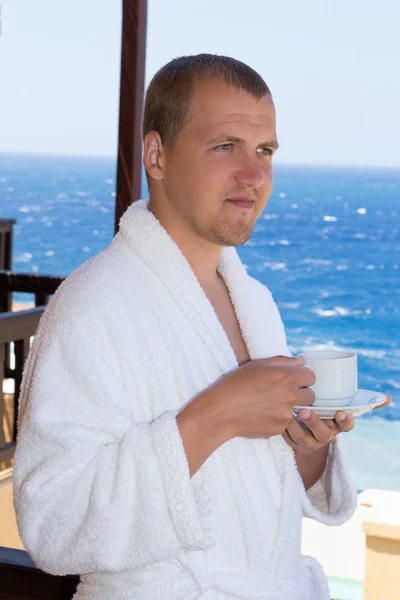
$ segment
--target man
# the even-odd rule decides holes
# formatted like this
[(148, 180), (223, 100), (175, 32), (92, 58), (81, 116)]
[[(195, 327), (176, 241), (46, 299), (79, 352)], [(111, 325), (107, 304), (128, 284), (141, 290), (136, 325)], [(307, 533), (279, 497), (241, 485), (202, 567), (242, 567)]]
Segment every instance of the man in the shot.
[[(272, 157), (278, 146), (272, 97), (263, 79), (247, 65), (226, 57), (202, 55), (177, 59), (160, 69), (148, 88), (144, 113), (144, 159), (151, 200), (134, 202), (121, 219), (120, 230), (108, 248), (75, 271), (58, 290), (42, 318), (24, 374), (14, 475), (15, 503), (21, 538), (37, 565), (49, 573), (81, 575), (76, 600), (156, 600), (205, 599), (328, 600), (327, 580), (316, 560), (300, 555), (302, 512), (326, 524), (341, 524), (352, 515), (357, 501), (344, 464), (338, 433), (352, 429), (354, 420), (341, 410), (333, 421), (321, 421), (306, 408), (313, 402), (314, 373), (303, 367), (303, 357), (291, 358), (280, 316), (268, 289), (248, 275), (233, 247), (246, 242), (270, 195), (272, 184)], [(300, 411), (301, 423), (293, 417), (292, 409), (297, 403), (306, 406)]]

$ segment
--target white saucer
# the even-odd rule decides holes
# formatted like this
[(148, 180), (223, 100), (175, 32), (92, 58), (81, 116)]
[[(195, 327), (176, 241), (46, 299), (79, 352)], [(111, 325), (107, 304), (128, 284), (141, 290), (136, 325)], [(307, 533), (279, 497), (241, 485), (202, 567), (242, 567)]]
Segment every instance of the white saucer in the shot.
[(366, 390), (359, 389), (357, 392), (350, 405), (344, 406), (293, 406), (293, 412), (297, 413), (303, 408), (308, 408), (317, 415), (320, 419), (333, 419), (337, 411), (341, 410), (345, 411), (354, 417), (360, 416), (365, 413), (382, 404), (386, 401), (386, 395), (382, 393)]

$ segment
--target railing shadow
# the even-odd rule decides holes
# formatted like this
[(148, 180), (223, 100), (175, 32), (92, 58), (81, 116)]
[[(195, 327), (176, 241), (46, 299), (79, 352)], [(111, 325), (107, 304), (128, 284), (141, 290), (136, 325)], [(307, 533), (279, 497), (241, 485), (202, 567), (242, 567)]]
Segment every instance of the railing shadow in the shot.
[(31, 560), (26, 552), (22, 550), (6, 548), (0, 546), (0, 600), (71, 600), (76, 590), (79, 581), (79, 577), (74, 575), (60, 576), (51, 575), (44, 572), (37, 568)]

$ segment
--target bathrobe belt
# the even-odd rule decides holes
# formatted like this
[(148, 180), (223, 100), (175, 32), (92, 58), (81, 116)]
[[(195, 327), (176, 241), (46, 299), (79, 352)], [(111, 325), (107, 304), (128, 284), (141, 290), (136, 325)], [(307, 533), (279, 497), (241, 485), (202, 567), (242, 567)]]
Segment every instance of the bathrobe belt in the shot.
[[(203, 569), (196, 567), (193, 560), (187, 556), (179, 562), (185, 571), (179, 573), (158, 572), (136, 573), (131, 575), (126, 572), (116, 589), (116, 582), (106, 584), (93, 581), (92, 576), (83, 576), (79, 588), (78, 598), (97, 600), (101, 589), (101, 597), (107, 600), (113, 600), (117, 598), (121, 600), (194, 600), (207, 594), (206, 598), (213, 598), (208, 592), (215, 591), (219, 599), (221, 593), (229, 597), (246, 600), (329, 600), (330, 596), (326, 578), (319, 563), (313, 558), (306, 556), (302, 557), (298, 567), (292, 578), (284, 579), (267, 579), (254, 574), (242, 575), (234, 572)], [(102, 575), (96, 574), (95, 579)]]
[(196, 582), (203, 593), (212, 590), (218, 591), (227, 595), (248, 600), (311, 600), (315, 598), (321, 599), (329, 598), (329, 592), (323, 571), (319, 563), (311, 557), (302, 557), (298, 569), (291, 579), (268, 579), (252, 574), (243, 576), (233, 572), (202, 570), (191, 567), (191, 573)]

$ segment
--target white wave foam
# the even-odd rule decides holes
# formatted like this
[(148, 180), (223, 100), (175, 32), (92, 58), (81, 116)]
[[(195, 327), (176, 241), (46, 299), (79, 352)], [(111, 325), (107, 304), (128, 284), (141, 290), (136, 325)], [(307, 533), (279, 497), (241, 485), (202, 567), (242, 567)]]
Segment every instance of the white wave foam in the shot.
[(18, 211), (21, 212), (25, 213), (34, 212), (40, 212), (42, 211), (42, 207), (39, 205), (23, 205), (19, 207)]
[(309, 264), (318, 266), (319, 265), (331, 265), (332, 263), (332, 261), (331, 260), (327, 260), (312, 258), (307, 258), (301, 261), (300, 260), (300, 264)]
[(328, 215), (323, 217), (323, 220), (327, 222), (336, 222), (338, 220), (337, 217), (333, 216), (330, 216)]
[(290, 344), (289, 348), (293, 355), (294, 355), (308, 351), (327, 350), (342, 350), (342, 348), (336, 345), (336, 343), (332, 340), (330, 340), (325, 343), (316, 342), (312, 336), (308, 336), (298, 345)]
[(400, 381), (396, 381), (391, 379), (387, 381), (387, 383), (396, 389), (400, 389)]
[(326, 239), (328, 239), (327, 233), (328, 235), (332, 230), (332, 228), (330, 227), (326, 227), (321, 230), (316, 231), (316, 235), (320, 236)]
[(29, 253), (22, 253), (16, 258), (16, 262), (19, 263), (26, 263), (30, 262), (33, 257), (33, 254)]
[(312, 309), (312, 312), (322, 317), (348, 316), (355, 313), (353, 313), (347, 309), (339, 306), (338, 306), (331, 309), (326, 309), (318, 308)]
[(279, 307), (284, 308), (293, 309), (297, 309), (301, 307), (300, 303), (296, 302), (289, 302), (285, 303), (281, 303), (280, 302)]
[(265, 262), (264, 261), (263, 266), (268, 268), (273, 271), (280, 270), (287, 271), (286, 264), (287, 263), (277, 263), (269, 262)]
[(382, 359), (386, 357), (387, 355), (387, 351), (383, 350), (360, 349), (359, 349), (356, 349), (357, 353), (358, 354), (364, 357), (371, 358)]

